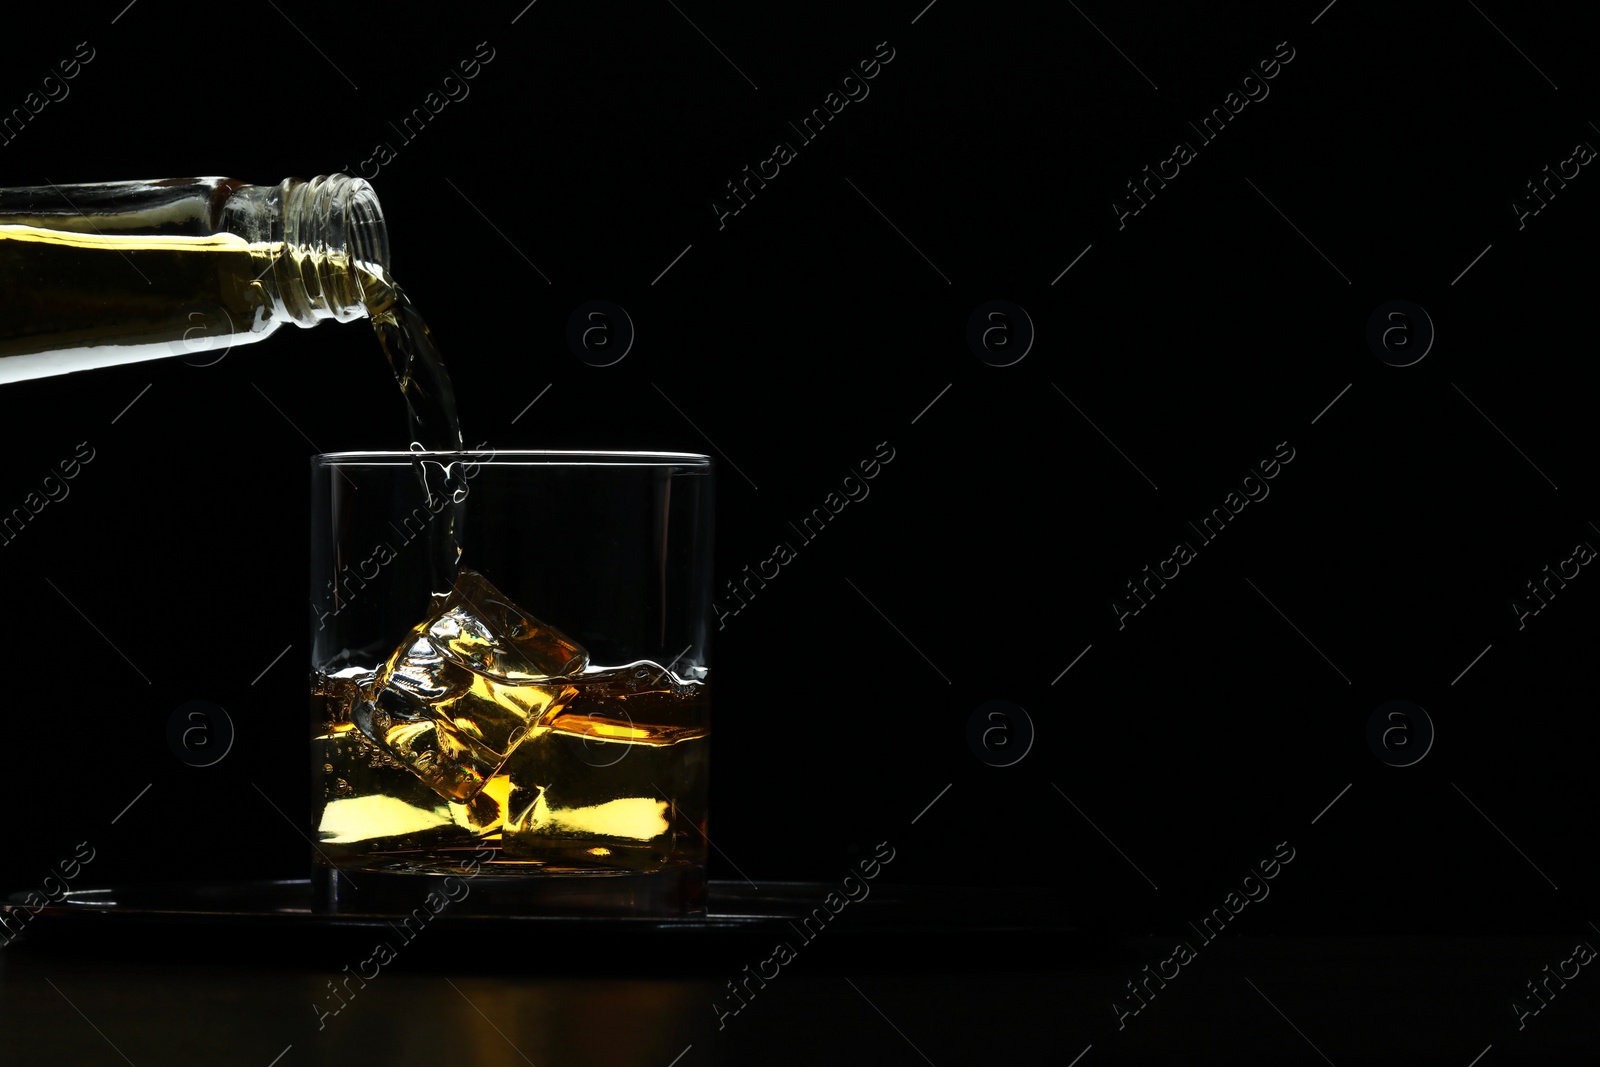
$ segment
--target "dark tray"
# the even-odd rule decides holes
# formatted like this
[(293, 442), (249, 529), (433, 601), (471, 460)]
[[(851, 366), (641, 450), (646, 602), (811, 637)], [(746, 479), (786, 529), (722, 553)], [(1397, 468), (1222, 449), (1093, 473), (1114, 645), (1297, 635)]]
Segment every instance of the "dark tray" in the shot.
[[(315, 911), (310, 880), (169, 883), (80, 889), (32, 914), (20, 906), (25, 893), (12, 894), (0, 908), (0, 921), (15, 937), (7, 951), (98, 953), (156, 952), (164, 959), (236, 959), (243, 950), (258, 962), (298, 965), (348, 956), (386, 940), (410, 963), (463, 962), (463, 944), (492, 968), (497, 958), (518, 969), (597, 970), (715, 970), (763, 959), (781, 942), (814, 960), (861, 969), (910, 970), (936, 961), (940, 966), (1057, 966), (1068, 960), (1101, 957), (1112, 939), (1072, 923), (1057, 895), (1047, 890), (982, 889), (884, 884), (832, 915), (822, 903), (836, 886), (829, 883), (711, 881), (705, 914), (677, 918), (505, 916), (441, 913), (403, 930), (398, 915), (326, 914)], [(830, 917), (825, 925), (814, 916), (818, 908)]]

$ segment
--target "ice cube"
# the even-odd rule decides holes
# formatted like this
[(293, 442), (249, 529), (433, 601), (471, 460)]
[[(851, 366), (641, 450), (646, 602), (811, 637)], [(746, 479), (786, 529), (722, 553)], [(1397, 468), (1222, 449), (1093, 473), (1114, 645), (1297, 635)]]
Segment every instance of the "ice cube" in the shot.
[(703, 750), (687, 749), (682, 756), (663, 759), (649, 755), (681, 742), (705, 737), (707, 709), (704, 684), (680, 677), (669, 668), (647, 660), (616, 667), (592, 667), (573, 681), (573, 692), (553, 713), (544, 717), (499, 772), (510, 779), (509, 802), (506, 807), (506, 832), (511, 835), (548, 835), (565, 836), (591, 834), (645, 840), (665, 831), (661, 813), (668, 805), (662, 798), (680, 795), (679, 778), (703, 772)]
[(585, 670), (588, 653), (560, 632), (525, 613), (478, 573), (463, 568), (450, 595), (439, 602), (431, 616), (414, 628), (370, 683), (369, 696), (358, 704), (351, 717), (362, 734), (399, 761), (445, 800), (463, 802), (477, 795), (537, 722), (556, 713), (576, 692), (568, 678)]
[(366, 697), (368, 688), (376, 674), (375, 669), (351, 666), (330, 674), (318, 672), (313, 676), (312, 687), (313, 698), (320, 702), (320, 718), (330, 729), (337, 724), (351, 722), (357, 705)]
[(499, 840), (505, 802), (492, 797), (493, 785), (465, 804), (447, 802), (392, 757), (375, 747), (349, 724), (340, 724), (313, 740), (316, 819), (319, 840), (331, 846), (378, 840), (388, 849), (404, 850), (425, 840), (437, 844), (463, 845), (474, 841)]
[(439, 653), (480, 674), (518, 684), (572, 676), (584, 672), (589, 660), (587, 651), (558, 630), (532, 617), (474, 570), (462, 568), (449, 596), (426, 627), (426, 634)]
[(591, 668), (572, 682), (578, 691), (558, 708), (558, 715), (544, 720), (547, 725), (569, 732), (584, 734), (603, 740), (637, 741), (648, 744), (669, 744), (703, 730), (703, 683), (678, 676), (673, 670), (646, 659), (617, 667)]

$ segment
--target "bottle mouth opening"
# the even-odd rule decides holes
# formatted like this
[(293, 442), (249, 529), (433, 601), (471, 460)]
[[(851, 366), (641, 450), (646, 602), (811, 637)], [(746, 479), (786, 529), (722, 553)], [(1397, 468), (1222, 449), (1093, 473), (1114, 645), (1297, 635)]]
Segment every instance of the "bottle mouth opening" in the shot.
[(366, 314), (364, 289), (354, 268), (366, 267), (388, 275), (390, 252), (384, 215), (375, 191), (365, 179), (335, 173), (305, 181), (289, 178), (279, 186), (282, 238), (294, 251), (291, 263), (284, 263), (287, 284), (280, 286), (292, 320), (306, 327), (329, 316), (344, 321)]
[(365, 179), (342, 174), (315, 177), (293, 192), (304, 201), (307, 220), (312, 222), (311, 232), (290, 237), (290, 241), (314, 238), (306, 244), (320, 244), (325, 251), (348, 256), (353, 263), (375, 265), (388, 272), (390, 252), (384, 215), (375, 191)]
[(390, 268), (390, 252), (384, 215), (375, 191), (365, 179), (338, 174), (326, 178), (335, 210), (342, 213), (346, 220), (345, 229), (349, 254), (353, 262), (381, 267), (386, 274)]

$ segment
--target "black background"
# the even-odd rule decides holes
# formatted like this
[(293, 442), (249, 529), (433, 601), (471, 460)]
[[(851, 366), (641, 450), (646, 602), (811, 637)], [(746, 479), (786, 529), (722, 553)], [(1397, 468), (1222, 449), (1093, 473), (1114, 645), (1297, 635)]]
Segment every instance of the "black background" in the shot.
[[(1599, 193), (1587, 166), (1519, 230), (1512, 199), (1596, 132), (1590, 40), (1577, 8), (1336, 5), (893, 5), (514, 4), (384, 11), (298, 3), (207, 9), (143, 0), (9, 22), (0, 111), (12, 108), (85, 39), (96, 57), (0, 154), (0, 182), (15, 185), (216, 174), (262, 183), (358, 168), (381, 140), (396, 150), (372, 180), (387, 215), (395, 269), (446, 351), (470, 444), (706, 451), (718, 459), (718, 586), (790, 541), (799, 555), (716, 635), (715, 877), (834, 879), (886, 839), (900, 880), (1062, 888), (1080, 922), (1133, 933), (1182, 930), (1284, 840), (1297, 857), (1244, 921), (1253, 933), (1592, 933), (1596, 676), (1587, 567), (1520, 631), (1509, 600), (1582, 541), (1600, 545), (1592, 459), (1592, 245)], [(10, 807), (3, 882), (27, 889), (84, 838), (95, 842), (94, 880), (303, 874), (308, 456), (315, 450), (400, 447), (405, 413), (369, 330), (358, 323), (283, 331), (205, 368), (170, 360), (0, 388), (6, 442), (0, 508), (11, 509), (85, 439), (96, 458), (0, 555), (7, 606), (4, 740)], [(1283, 441), (1295, 459), (1122, 630), (1110, 602)], [(796, 159), (720, 228), (711, 201), (885, 40), (895, 57)], [(238, 729), (227, 759), (195, 770), (168, 750), (167, 717), (186, 699), (215, 700)], [(1368, 314), (1393, 298), (1424, 306), (1438, 338), (1420, 364), (1389, 367), (1365, 343)], [(616, 366), (590, 367), (564, 341), (571, 310), (595, 298), (626, 307), (638, 339)], [(1395, 769), (1367, 747), (1367, 717), (1391, 698), (1425, 707), (1438, 734), (1426, 759)], [(968, 315), (992, 298), (1024, 306), (1038, 337), (1021, 363), (994, 368), (967, 347)], [(968, 747), (968, 717), (991, 698), (1025, 707), (1037, 736), (1021, 763), (991, 768)], [(811, 545), (789, 530), (884, 441), (895, 458)], [(1295, 57), (1210, 145), (1188, 129), (1286, 40)], [(485, 41), (495, 58), (408, 144), (388, 125), (419, 105)], [(1120, 229), (1111, 201), (1180, 139), (1199, 155)]]

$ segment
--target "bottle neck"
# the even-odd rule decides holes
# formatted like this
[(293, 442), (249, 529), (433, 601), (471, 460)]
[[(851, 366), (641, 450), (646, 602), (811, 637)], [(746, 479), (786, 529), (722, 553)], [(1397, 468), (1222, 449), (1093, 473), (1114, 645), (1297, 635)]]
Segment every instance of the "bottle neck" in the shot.
[(362, 179), (338, 174), (305, 180), (290, 178), (275, 186), (243, 186), (223, 204), (221, 227), (259, 247), (262, 267), (258, 281), (272, 318), (308, 327), (328, 319), (347, 321), (367, 315), (359, 267), (388, 273), (389, 249), (383, 213), (372, 187)]

